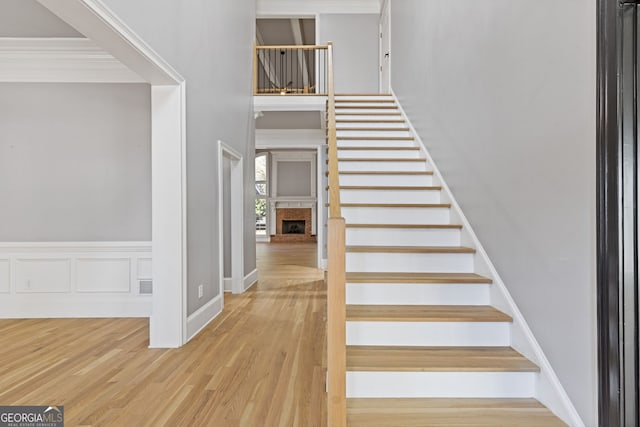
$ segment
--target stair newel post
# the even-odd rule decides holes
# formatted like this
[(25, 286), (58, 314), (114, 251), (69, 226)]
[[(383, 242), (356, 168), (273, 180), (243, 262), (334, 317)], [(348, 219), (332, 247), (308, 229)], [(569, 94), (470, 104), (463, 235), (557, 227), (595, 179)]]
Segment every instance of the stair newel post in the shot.
[(328, 333), (328, 397), (327, 401), (328, 411), (328, 427), (344, 427), (346, 423), (346, 315), (345, 285), (346, 279), (345, 269), (346, 265), (345, 256), (345, 218), (329, 218), (328, 223), (328, 262), (327, 293), (328, 307), (327, 311)]

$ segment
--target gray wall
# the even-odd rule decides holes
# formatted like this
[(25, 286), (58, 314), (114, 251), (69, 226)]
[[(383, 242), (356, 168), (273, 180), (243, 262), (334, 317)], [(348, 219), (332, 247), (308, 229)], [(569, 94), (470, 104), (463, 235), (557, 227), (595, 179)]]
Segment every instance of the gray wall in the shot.
[[(245, 273), (255, 269), (255, 241), (253, 205), (254, 136), (252, 110), (252, 49), (255, 32), (255, 2), (251, 0), (221, 1), (196, 0), (190, 1), (158, 0), (105, 0), (106, 4), (186, 79), (187, 147), (187, 170), (188, 314), (192, 313), (219, 294), (218, 272), (222, 266), (218, 266), (218, 237), (217, 174), (217, 140), (223, 140), (244, 155), (244, 164), (246, 193), (245, 216)], [(203, 283), (205, 292), (202, 299), (197, 299), (197, 287)]]
[(577, 0), (528, 2), (507, 0), (464, 1), (437, 0), (391, 0), (392, 63), (392, 87), (427, 146), (518, 305), (587, 426), (596, 426), (595, 296), (595, 30), (595, 0)]
[(150, 87), (144, 84), (34, 84), (0, 83), (0, 241), (151, 241), (151, 172)]
[[(311, 196), (312, 191), (311, 186), (311, 170), (312, 164), (308, 162), (286, 161), (277, 162), (277, 196), (282, 197)], [(315, 167), (313, 169), (315, 174)]]
[(78, 32), (34, 0), (0, 0), (0, 37), (85, 37)]
[(378, 69), (379, 65), (378, 56), (379, 48), (378, 44), (379, 20), (379, 14), (320, 14), (317, 19), (318, 43), (324, 44), (330, 41), (334, 43), (334, 65), (335, 89), (337, 93), (375, 93), (379, 92), (378, 79)]

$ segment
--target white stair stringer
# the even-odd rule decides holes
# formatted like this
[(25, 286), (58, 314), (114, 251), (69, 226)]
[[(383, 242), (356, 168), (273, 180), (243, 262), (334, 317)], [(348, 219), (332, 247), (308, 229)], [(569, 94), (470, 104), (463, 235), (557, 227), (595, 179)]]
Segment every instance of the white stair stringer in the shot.
[[(399, 252), (356, 250), (347, 252), (347, 273), (390, 274), (451, 274), (453, 278), (445, 282), (400, 280), (395, 282), (370, 280), (346, 281), (346, 304), (384, 311), (386, 306), (454, 306), (458, 309), (493, 306), (514, 320), (485, 321), (462, 318), (420, 320), (406, 318), (395, 320), (382, 314), (380, 319), (346, 319), (347, 345), (362, 349), (372, 345), (407, 350), (438, 346), (470, 349), (484, 347), (511, 347), (540, 368), (541, 372), (504, 368), (473, 371), (456, 369), (399, 369), (394, 364), (374, 370), (349, 369), (349, 349), (347, 357), (347, 397), (377, 397), (536, 398), (573, 427), (583, 425), (552, 369), (447, 186), (428, 152), (398, 103), (365, 102), (373, 98), (361, 96), (353, 103), (348, 96), (340, 96), (337, 110), (339, 159), (342, 212), (347, 224), (347, 246), (400, 247)], [(477, 253), (462, 253), (454, 251), (406, 251), (407, 247), (433, 247), (454, 248), (463, 246), (471, 248)], [(454, 280), (469, 273), (475, 273), (494, 281), (485, 283)], [(421, 148), (413, 161), (399, 161), (416, 155), (393, 149), (416, 147)], [(436, 189), (411, 190), (375, 188), (384, 187), (440, 187)], [(408, 136), (413, 139), (384, 139), (407, 134), (390, 127), (409, 128)], [(347, 153), (346, 147), (364, 148)], [(376, 153), (364, 149), (377, 146)], [(378, 100), (396, 99), (384, 96)]]

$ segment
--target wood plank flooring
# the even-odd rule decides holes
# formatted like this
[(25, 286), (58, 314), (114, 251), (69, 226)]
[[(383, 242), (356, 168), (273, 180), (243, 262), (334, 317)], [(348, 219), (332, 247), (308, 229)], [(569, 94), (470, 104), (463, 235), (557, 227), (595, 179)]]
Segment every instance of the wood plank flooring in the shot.
[(324, 368), (326, 293), (322, 272), (315, 268), (316, 244), (258, 244), (259, 283), (242, 296), (226, 295), (224, 312), (190, 343), (179, 349), (148, 349), (148, 321), (144, 319), (37, 319), (0, 321), (0, 398), (1, 405), (38, 404), (65, 405), (66, 426), (325, 426), (325, 373)]

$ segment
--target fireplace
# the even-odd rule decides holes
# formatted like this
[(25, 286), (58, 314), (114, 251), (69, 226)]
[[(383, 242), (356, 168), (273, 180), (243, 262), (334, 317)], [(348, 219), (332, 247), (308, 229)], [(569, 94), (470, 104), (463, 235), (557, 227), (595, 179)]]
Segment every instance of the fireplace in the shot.
[(276, 234), (271, 236), (271, 242), (316, 242), (316, 236), (311, 233), (312, 229), (311, 225), (312, 217), (312, 209), (308, 208), (276, 208)]
[(282, 220), (282, 234), (305, 234), (305, 226), (306, 220)]

